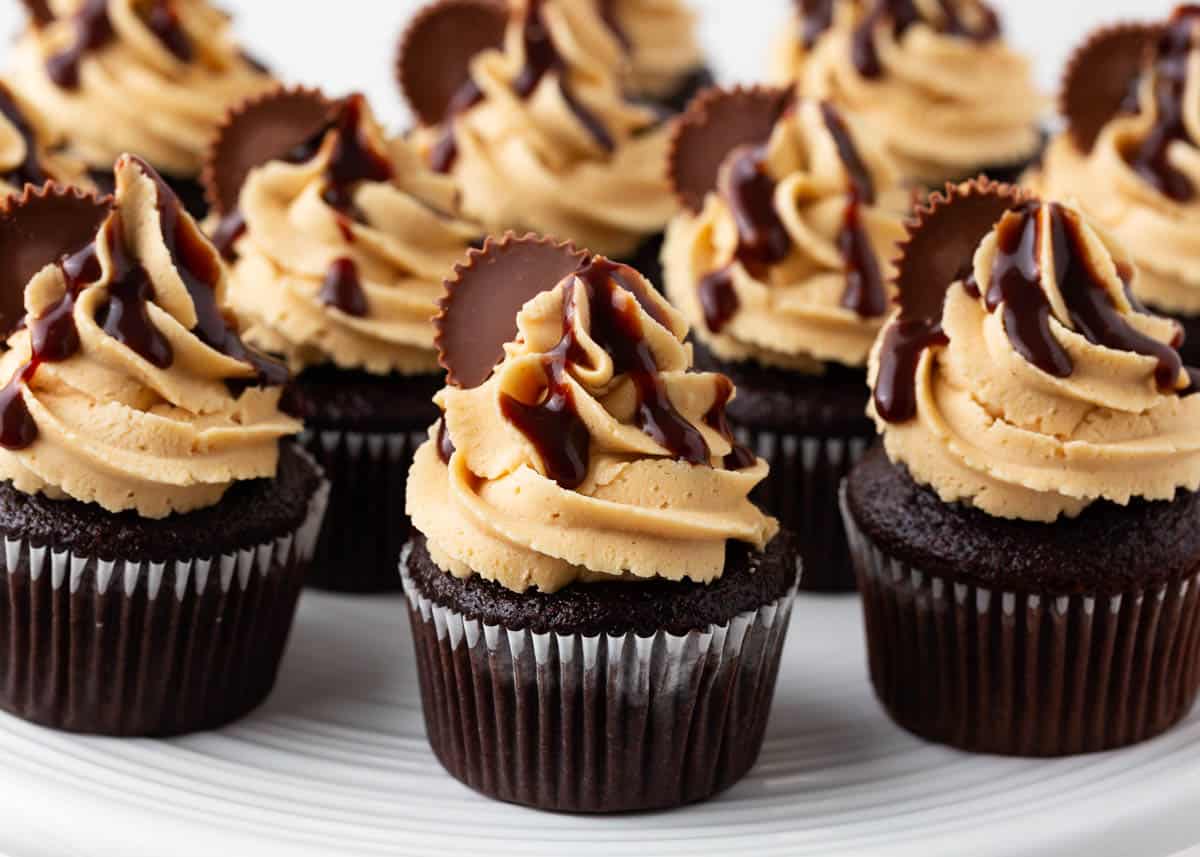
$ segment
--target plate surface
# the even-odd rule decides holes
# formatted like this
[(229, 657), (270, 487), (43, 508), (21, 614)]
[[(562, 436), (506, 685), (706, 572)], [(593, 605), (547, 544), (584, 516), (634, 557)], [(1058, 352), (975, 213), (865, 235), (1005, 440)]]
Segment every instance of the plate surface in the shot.
[(269, 702), (251, 717), (222, 731), (168, 741), (121, 741), (61, 735), (0, 715), (0, 818), (0, 851), (12, 857), (206, 857), (225, 855), (420, 855), (480, 852), (491, 857), (545, 855), (823, 855), (1020, 857), (1166, 855), (1200, 841), (1200, 712), (1165, 737), (1123, 752), (1047, 762), (975, 757), (926, 745), (890, 724), (876, 705), (866, 679), (858, 602), (851, 598), (800, 597), (794, 613), (769, 734), (759, 764), (747, 780), (713, 802), (669, 813), (611, 818), (543, 814), (485, 800), (446, 776), (426, 747), (403, 599), (354, 599), (307, 593), (279, 685)]

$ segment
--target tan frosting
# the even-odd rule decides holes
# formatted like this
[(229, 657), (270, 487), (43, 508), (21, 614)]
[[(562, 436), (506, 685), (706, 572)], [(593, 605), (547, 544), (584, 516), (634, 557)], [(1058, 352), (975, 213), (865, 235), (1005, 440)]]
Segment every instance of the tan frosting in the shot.
[(630, 42), (630, 63), (627, 86), (632, 93), (650, 97), (662, 98), (674, 95), (688, 76), (704, 65), (703, 54), (696, 34), (697, 22), (695, 13), (679, 0), (610, 0), (614, 16)]
[(69, 143), (72, 152), (94, 169), (106, 169), (123, 151), (137, 152), (162, 171), (185, 178), (199, 174), (209, 140), (231, 106), (272, 86), (272, 80), (245, 60), (231, 37), (228, 17), (204, 0), (177, 0), (172, 5), (195, 50), (194, 62), (184, 63), (168, 50), (137, 13), (138, 0), (108, 0), (108, 14), (116, 36), (104, 46), (85, 55), (80, 66), (80, 86), (75, 90), (58, 87), (47, 74), (46, 61), (74, 43), (74, 26), (69, 14), (81, 5), (81, 0), (66, 0), (53, 4), (61, 17), (41, 30), (30, 28), (20, 38), (12, 51), (7, 79), (24, 98), (40, 106), (58, 134)]
[[(1106, 125), (1090, 154), (1082, 153), (1065, 132), (1052, 141), (1045, 154), (1042, 169), (1031, 172), (1024, 181), (1046, 195), (1075, 199), (1087, 214), (1116, 235), (1129, 250), (1141, 270), (1135, 285), (1137, 297), (1159, 310), (1190, 315), (1200, 314), (1200, 197), (1182, 203), (1164, 195), (1131, 167), (1127, 156), (1138, 149), (1157, 119), (1152, 76), (1144, 77), (1139, 93), (1140, 112), (1118, 116)], [(1192, 140), (1200, 140), (1200, 48), (1191, 51), (1183, 114)], [(1200, 148), (1178, 139), (1167, 152), (1170, 164), (1200, 188)]]
[[(60, 143), (41, 115), (12, 94), (13, 105), (19, 112), (21, 121), (27, 124), (32, 134), (36, 161), (45, 178), (77, 187), (90, 188), (92, 184), (84, 164), (61, 149)], [(0, 114), (0, 196), (10, 196), (20, 192), (24, 186), (18, 181), (20, 169), (29, 156), (29, 142), (10, 116)], [(9, 95), (0, 86), (0, 98)]]
[[(458, 196), (455, 180), (428, 171), (406, 140), (387, 139), (368, 111), (360, 126), (375, 152), (386, 153), (394, 174), (391, 181), (363, 181), (353, 189), (354, 201), (365, 222), (346, 218), (324, 201), (325, 175), (339, 132), (331, 129), (314, 159), (300, 165), (275, 160), (251, 172), (240, 194), (239, 207), (248, 227), (236, 246), (238, 258), (232, 269), (231, 301), (246, 326), (246, 340), (268, 352), (283, 356), (295, 371), (320, 362), (381, 373), (423, 374), (438, 371), (431, 321), (443, 291), (443, 281), (483, 229), (457, 216)], [(353, 260), (369, 307), (365, 317), (356, 317), (323, 302), (319, 296), (331, 265), (337, 259)]]
[[(778, 182), (773, 206), (792, 241), (789, 257), (756, 276), (735, 258), (739, 232), (728, 201), (718, 192), (709, 193), (701, 213), (682, 212), (669, 224), (663, 256), (667, 294), (690, 322), (697, 337), (720, 358), (730, 361), (754, 360), (762, 364), (818, 372), (823, 361), (863, 367), (884, 317), (867, 318), (841, 305), (846, 286), (846, 263), (838, 245), (852, 191), (852, 182), (817, 102), (804, 99), (778, 123), (766, 148), (765, 171)], [(904, 237), (902, 223), (911, 195), (897, 185), (899, 176), (890, 158), (864, 134), (852, 134), (859, 153), (877, 189), (876, 204), (859, 206), (860, 221), (867, 233), (885, 282), (891, 283), (895, 244)], [(705, 324), (697, 286), (706, 275), (732, 264), (732, 282), (740, 307), (726, 326), (714, 334)]]
[[(72, 316), (80, 338), (80, 351), (63, 362), (44, 362), (19, 391), (38, 429), (37, 441), (23, 450), (0, 449), (0, 479), (11, 480), (19, 491), (95, 503), (112, 512), (134, 509), (143, 517), (156, 518), (213, 505), (235, 481), (275, 476), (279, 438), (299, 432), (300, 424), (278, 411), (280, 388), (251, 387), (235, 398), (225, 382), (253, 379), (254, 369), (203, 344), (190, 329), (196, 322), (194, 306), (162, 239), (154, 181), (127, 159), (117, 169), (119, 227), (128, 252), (145, 268), (155, 293), (146, 306), (151, 323), (169, 341), (175, 359), (161, 370), (106, 333), (95, 319), (108, 298), (113, 268), (107, 243), (97, 242), (103, 274), (98, 282), (86, 285), (77, 296)], [(49, 265), (32, 278), (25, 291), (25, 306), (31, 318), (39, 318), (64, 295), (67, 285), (60, 267)], [(31, 354), (30, 333), (24, 328), (9, 338), (9, 350), (0, 359), (0, 376), (11, 379)], [(226, 285), (219, 283), (216, 296), (221, 300)]]
[[(568, 237), (592, 250), (616, 258), (630, 255), (644, 240), (664, 227), (675, 207), (664, 175), (669, 128), (659, 124), (655, 110), (628, 102), (622, 90), (623, 51), (600, 15), (595, 0), (545, 0), (542, 10), (552, 41), (564, 59), (565, 70), (550, 70), (528, 97), (521, 98), (512, 88), (525, 62), (522, 34), (523, 13), (513, 12), (504, 50), (485, 51), (474, 59), (471, 77), (484, 94), (484, 101), (452, 120), (459, 152), (452, 169), (463, 190), (464, 211), (496, 233), (515, 228)], [(610, 153), (601, 145), (572, 108), (559, 81), (565, 75), (570, 93), (602, 124), (615, 145)], [(413, 133), (416, 143), (426, 156), (442, 135), (441, 128), (422, 128)]]
[[(937, 0), (915, 0), (923, 20), (910, 26), (897, 41), (890, 23), (880, 24), (874, 35), (883, 75), (873, 80), (861, 76), (852, 60), (852, 35), (872, 4), (836, 0), (833, 25), (806, 51), (795, 31), (787, 35), (787, 46), (777, 64), (774, 76), (783, 81), (797, 81), (805, 95), (830, 100), (847, 113), (868, 122), (890, 147), (903, 175), (909, 181), (932, 184), (961, 179), (986, 166), (1019, 162), (1034, 154), (1040, 142), (1038, 122), (1046, 103), (1037, 91), (1030, 62), (999, 39), (983, 42), (938, 32), (929, 22), (940, 21)], [(961, 3), (966, 15), (973, 11), (970, 3)]]
[[(590, 437), (590, 468), (581, 486), (569, 491), (548, 477), (537, 448), (501, 413), (501, 395), (534, 401), (544, 382), (543, 359), (562, 337), (564, 290), (574, 288), (576, 307), (589, 306), (586, 286), (574, 276), (528, 302), (518, 317), (519, 337), (505, 348), (506, 358), (485, 384), (469, 390), (447, 387), (436, 397), (456, 449), (448, 465), (439, 457), (436, 433), (417, 452), (408, 483), (408, 511), (416, 527), (427, 536), (432, 558), (445, 570), (461, 577), (474, 573), (519, 592), (534, 587), (549, 593), (576, 581), (663, 578), (709, 582), (721, 576), (727, 541), (733, 538), (763, 548), (777, 533), (778, 523), (758, 510), (746, 497), (767, 474), (768, 465), (760, 459), (744, 470), (726, 470), (722, 463), (732, 446), (703, 419), (730, 383), (721, 376), (692, 372), (685, 321), (645, 285), (666, 327), (641, 308), (637, 314), (672, 405), (706, 439), (712, 466), (678, 461), (634, 423), (635, 393), (628, 375), (614, 375), (612, 358), (581, 329), (579, 339), (587, 353), (589, 366), (569, 363), (567, 375), (575, 404)], [(614, 300), (635, 301), (628, 292), (618, 292)], [(590, 318), (590, 307), (578, 317)]]
[[(905, 464), (917, 481), (930, 486), (947, 502), (963, 501), (997, 517), (1049, 522), (1061, 515), (1076, 516), (1093, 501), (1104, 499), (1123, 504), (1136, 497), (1154, 500), (1173, 499), (1178, 488), (1200, 488), (1200, 397), (1161, 391), (1156, 383), (1154, 358), (1095, 345), (1074, 329), (1055, 281), (1050, 240), (1040, 247), (1041, 286), (1052, 307), (1051, 331), (1075, 364), (1068, 378), (1055, 378), (1032, 365), (1012, 347), (1000, 310), (989, 314), (982, 297), (974, 297), (958, 282), (946, 296), (943, 324), (950, 345), (925, 349), (917, 371), (917, 417), (900, 425), (882, 420), (870, 406), (891, 460)], [(1172, 342), (1179, 328), (1170, 320), (1132, 310), (1115, 264), (1129, 261), (1113, 239), (1085, 225), (1086, 248), (1096, 270), (1104, 272), (1109, 300), (1135, 329), (1163, 343)], [(995, 230), (975, 254), (974, 270), (982, 295), (987, 293), (997, 246)], [(879, 368), (879, 344), (871, 359), (871, 383), (874, 388)], [(1179, 389), (1188, 387), (1187, 373), (1180, 372)]]

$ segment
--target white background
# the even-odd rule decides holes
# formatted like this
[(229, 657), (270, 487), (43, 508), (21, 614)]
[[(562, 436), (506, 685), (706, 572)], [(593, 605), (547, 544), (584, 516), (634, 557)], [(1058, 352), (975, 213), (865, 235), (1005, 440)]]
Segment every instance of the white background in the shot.
[[(237, 31), (249, 47), (289, 80), (325, 87), (333, 95), (357, 89), (367, 91), (379, 115), (394, 124), (406, 121), (404, 108), (393, 83), (391, 68), (396, 35), (422, 0), (216, 0), (237, 16)], [(991, 0), (1002, 13), (1012, 42), (1036, 58), (1039, 79), (1048, 92), (1055, 89), (1064, 58), (1093, 25), (1119, 17), (1161, 17), (1175, 5), (1167, 0)], [(693, 5), (703, 12), (703, 37), (721, 74), (728, 80), (752, 80), (763, 76), (775, 36), (786, 24), (790, 0), (694, 0)], [(1, 0), (0, 5), (0, 32), (15, 32), (23, 18), (18, 0)]]

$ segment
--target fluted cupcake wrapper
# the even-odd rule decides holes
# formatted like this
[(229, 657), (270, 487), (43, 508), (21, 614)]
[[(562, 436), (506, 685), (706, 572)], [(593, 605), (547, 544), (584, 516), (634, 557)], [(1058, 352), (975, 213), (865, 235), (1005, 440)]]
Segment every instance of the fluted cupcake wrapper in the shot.
[(419, 591), (402, 564), (428, 735), (435, 754), (450, 774), (489, 797), (543, 809), (592, 813), (661, 809), (702, 800), (734, 784), (754, 765), (762, 745), (795, 591), (757, 610), (739, 615), (725, 625), (683, 635), (660, 632), (651, 637), (537, 633), (487, 625), (434, 603)]
[(861, 531), (847, 506), (843, 488), (842, 507), (859, 574), (872, 682), (879, 700), (898, 724), (921, 737), (970, 751), (1025, 756), (1058, 756), (1114, 749), (1146, 740), (1167, 730), (1189, 712), (1200, 686), (1200, 575), (1113, 596), (1099, 594), (1049, 598), (1033, 593), (995, 591), (930, 575), (888, 555)]
[(874, 434), (858, 436), (821, 436), (781, 433), (739, 427), (736, 431), (739, 440), (770, 464), (770, 474), (756, 489), (752, 498), (770, 514), (780, 519), (781, 525), (796, 534), (804, 562), (800, 585), (801, 590), (821, 592), (852, 592), (856, 586), (855, 572), (838, 506), (838, 494), (841, 483), (874, 442)]
[(330, 430), (307, 430), (300, 436), (301, 444), (319, 461), (332, 485), (329, 507), (308, 578), (309, 585), (328, 590), (353, 593), (398, 591), (402, 586), (395, 564), (409, 537), (411, 524), (405, 510), (406, 482), (415, 451), (428, 436), (427, 430), (372, 433)]
[(0, 708), (32, 722), (62, 730), (120, 736), (164, 736), (212, 728), (231, 721), (258, 705), (271, 689), (286, 644), (308, 560), (312, 557), (328, 490), (322, 484), (298, 529), (271, 541), (223, 555), (166, 562), (102, 560), (6, 537), (0, 557)]

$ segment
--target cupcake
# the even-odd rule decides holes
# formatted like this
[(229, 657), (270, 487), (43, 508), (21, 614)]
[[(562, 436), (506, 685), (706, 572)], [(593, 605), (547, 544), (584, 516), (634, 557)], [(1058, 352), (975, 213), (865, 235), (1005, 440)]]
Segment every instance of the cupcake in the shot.
[(61, 142), (48, 127), (44, 118), (28, 104), (24, 104), (8, 87), (0, 82), (0, 198), (20, 194), (26, 185), (40, 186), (50, 181), (82, 188), (91, 188), (85, 164), (63, 151)]
[(847, 478), (843, 508), (860, 574), (871, 675), (877, 695), (897, 723), (921, 737), (971, 751), (1032, 756), (1056, 756), (1118, 748), (1158, 735), (1186, 715), (1196, 697), (1200, 648), (1200, 409), (1195, 370), (1185, 369), (1176, 348), (1178, 323), (1143, 311), (1127, 297), (1125, 279), (1138, 277), (1132, 259), (1114, 239), (1071, 207), (1024, 196), (1006, 186), (974, 181), (934, 197), (915, 222), (898, 271), (901, 308), (885, 329), (871, 358), (872, 413), (884, 440)]
[(273, 85), (270, 75), (237, 47), (231, 37), (228, 16), (202, 0), (63, 0), (59, 2), (26, 2), (31, 22), (13, 48), (6, 79), (19, 97), (41, 109), (51, 133), (64, 142), (66, 152), (84, 161), (96, 183), (111, 190), (113, 161), (124, 152), (138, 152), (157, 169), (195, 217), (204, 215), (204, 200), (198, 178), (209, 139), (232, 105)]
[(239, 106), (220, 130), (204, 174), (214, 214), (208, 226), (231, 263), (230, 302), (244, 324), (246, 341), (285, 360), (296, 375), (284, 398), (284, 409), (305, 420), (304, 445), (324, 466), (332, 484), (330, 508), (309, 578), (311, 584), (334, 590), (365, 592), (400, 589), (396, 560), (409, 535), (403, 491), (412, 454), (440, 414), (430, 401), (443, 384), (431, 323), (446, 276), (481, 234), (481, 227), (461, 217), (454, 179), (431, 172), (405, 140), (386, 136), (361, 95), (333, 101), (314, 91), (280, 89)]
[(1036, 157), (1044, 141), (1039, 125), (1043, 107), (1029, 61), (1005, 44), (998, 14), (980, 0), (942, 0), (936, 3), (907, 0), (807, 0), (797, 4), (795, 24), (779, 51), (774, 77), (781, 82), (795, 82), (806, 96), (830, 100), (847, 114), (862, 118), (889, 148), (908, 182), (939, 187), (944, 181), (958, 181), (984, 171), (997, 180), (1013, 180)]
[(762, 743), (798, 574), (790, 540), (747, 497), (769, 466), (734, 441), (723, 414), (734, 388), (723, 376), (692, 371), (685, 321), (634, 269), (545, 239), (490, 240), (455, 272), (436, 323), (449, 385), (435, 398), (445, 415), (415, 456), (407, 498), (416, 533), (402, 565), (429, 739), (438, 758), (452, 775), (488, 796), (538, 808), (577, 812), (610, 812), (666, 808), (707, 798), (737, 781), (753, 765)]
[(513, 229), (568, 236), (611, 258), (625, 260), (657, 283), (662, 232), (676, 207), (665, 180), (668, 129), (659, 110), (628, 100), (624, 90), (624, 54), (595, 0), (513, 0), (507, 7), (487, 0), (441, 0), (419, 14), (402, 39), (398, 65), (401, 85), (419, 123), (411, 138), (433, 170), (454, 175), (461, 189), (464, 211), (494, 234)]
[(0, 291), (0, 324), (9, 335), (0, 368), (0, 515), (5, 583), (0, 589), (0, 708), (38, 724), (71, 731), (130, 736), (163, 736), (217, 727), (257, 706), (273, 684), (323, 510), (324, 492), (318, 466), (289, 440), (301, 426), (277, 408), (286, 371), (246, 347), (225, 312), (226, 273), (218, 255), (160, 177), (142, 160), (126, 155), (115, 164), (116, 200), (49, 185), (0, 204), (0, 246), (7, 283)]
[(794, 96), (788, 89), (710, 90), (696, 100), (675, 127), (669, 173), (684, 210), (669, 224), (663, 258), (667, 295), (693, 328), (698, 365), (732, 377), (739, 394), (727, 408), (731, 423), (772, 467), (755, 498), (797, 536), (805, 559), (804, 589), (853, 590), (856, 580), (837, 508), (837, 486), (875, 437), (867, 415), (866, 358), (891, 306), (891, 261), (910, 199), (889, 156), (832, 104)]
[(1200, 6), (1182, 6), (1167, 23), (1121, 25), (1101, 30), (1089, 38), (1071, 62), (1063, 87), (1061, 106), (1068, 129), (1049, 144), (1041, 170), (1033, 170), (1024, 180), (1036, 190), (1052, 197), (1075, 199), (1087, 215), (1125, 244), (1140, 272), (1133, 289), (1136, 298), (1154, 310), (1181, 320), (1186, 334), (1182, 350), (1186, 363), (1200, 363), (1200, 107), (1190, 95), (1200, 84)]

